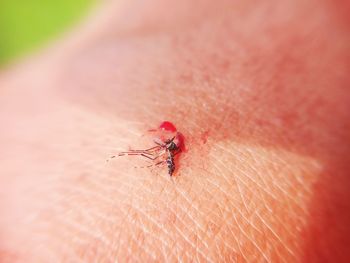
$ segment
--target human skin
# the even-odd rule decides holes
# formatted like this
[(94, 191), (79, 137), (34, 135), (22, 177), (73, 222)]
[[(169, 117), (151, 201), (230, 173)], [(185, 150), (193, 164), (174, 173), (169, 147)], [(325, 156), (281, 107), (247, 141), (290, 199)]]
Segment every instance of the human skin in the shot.
[[(0, 79), (0, 162), (0, 262), (206, 262), (346, 262), (349, 256), (350, 232), (349, 152), (350, 130), (349, 22), (346, 1), (205, 1), (136, 0), (109, 2), (86, 24), (52, 48), (2, 72)], [(153, 146), (152, 135), (148, 130), (157, 127), (162, 120), (171, 120), (186, 137), (186, 149), (176, 161), (177, 168), (173, 178), (168, 177), (166, 167), (140, 168), (148, 161), (135, 157), (122, 157), (106, 162), (107, 158), (119, 151)]]

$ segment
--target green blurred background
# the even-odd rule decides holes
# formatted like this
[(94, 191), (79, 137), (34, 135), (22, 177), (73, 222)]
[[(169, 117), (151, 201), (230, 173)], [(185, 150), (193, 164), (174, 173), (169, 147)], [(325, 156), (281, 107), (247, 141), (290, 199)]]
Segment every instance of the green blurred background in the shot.
[(0, 0), (0, 67), (10, 62), (14, 59), (19, 57), (44, 44), (49, 40), (66, 30), (80, 20), (91, 8), (96, 0)]

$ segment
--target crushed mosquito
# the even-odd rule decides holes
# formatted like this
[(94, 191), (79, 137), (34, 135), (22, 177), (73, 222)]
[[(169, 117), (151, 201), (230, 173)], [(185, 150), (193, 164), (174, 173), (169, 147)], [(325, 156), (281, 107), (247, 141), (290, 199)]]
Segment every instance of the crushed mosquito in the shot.
[(166, 164), (168, 171), (169, 176), (173, 176), (175, 169), (175, 161), (174, 157), (181, 152), (184, 145), (183, 135), (177, 131), (176, 127), (170, 122), (164, 120), (157, 129), (149, 130), (151, 132), (156, 132), (158, 136), (154, 140), (155, 146), (142, 150), (132, 150), (121, 152), (117, 154), (110, 157), (110, 159), (115, 158), (119, 156), (140, 156), (148, 159), (152, 161), (152, 165), (142, 166), (142, 168), (147, 167), (158, 166)]

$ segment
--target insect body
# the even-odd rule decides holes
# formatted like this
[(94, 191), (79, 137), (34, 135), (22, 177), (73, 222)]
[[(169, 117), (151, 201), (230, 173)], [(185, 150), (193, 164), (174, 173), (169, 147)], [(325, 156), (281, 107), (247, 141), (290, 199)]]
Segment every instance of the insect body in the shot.
[(166, 160), (167, 168), (168, 166), (168, 172), (171, 177), (172, 175), (175, 170), (174, 156), (172, 152), (168, 151), (168, 156)]
[(180, 152), (181, 152), (181, 150), (180, 145), (177, 145), (174, 141), (174, 139), (177, 137), (173, 137), (170, 141), (167, 142), (166, 147), (167, 150), (166, 151), (167, 155), (166, 162), (168, 168), (168, 172), (171, 177), (173, 173), (175, 171), (175, 167), (174, 156)]
[[(123, 152), (118, 153), (117, 156), (133, 155), (140, 156), (151, 160), (155, 163), (145, 167), (150, 167), (154, 165), (157, 166), (162, 164), (166, 164), (168, 169), (168, 173), (171, 177), (175, 170), (175, 162), (174, 158), (177, 154), (181, 152), (181, 148), (183, 145), (183, 138), (182, 133), (165, 130), (165, 132), (175, 135), (169, 139), (164, 139), (164, 137), (156, 138), (154, 142), (156, 146), (143, 150), (131, 150)], [(115, 155), (110, 158), (115, 158)]]

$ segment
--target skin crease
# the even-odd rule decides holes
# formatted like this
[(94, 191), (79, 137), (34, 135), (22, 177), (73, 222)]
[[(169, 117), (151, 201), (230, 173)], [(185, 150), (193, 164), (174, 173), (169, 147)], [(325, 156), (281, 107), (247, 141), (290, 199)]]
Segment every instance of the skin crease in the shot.
[[(195, 1), (110, 1), (71, 36), (50, 49), (2, 72), (0, 79), (0, 144), (2, 148), (0, 155), (0, 262), (178, 262), (346, 262), (349, 256), (350, 233), (349, 184), (350, 100), (348, 7), (345, 1)], [(133, 168), (146, 164), (144, 159), (123, 157), (106, 163), (107, 157), (128, 148), (140, 149), (152, 146), (152, 135), (147, 130), (156, 128), (164, 119), (173, 122), (186, 138), (186, 150), (176, 161), (177, 169), (173, 178), (168, 177), (166, 167), (149, 169)]]

